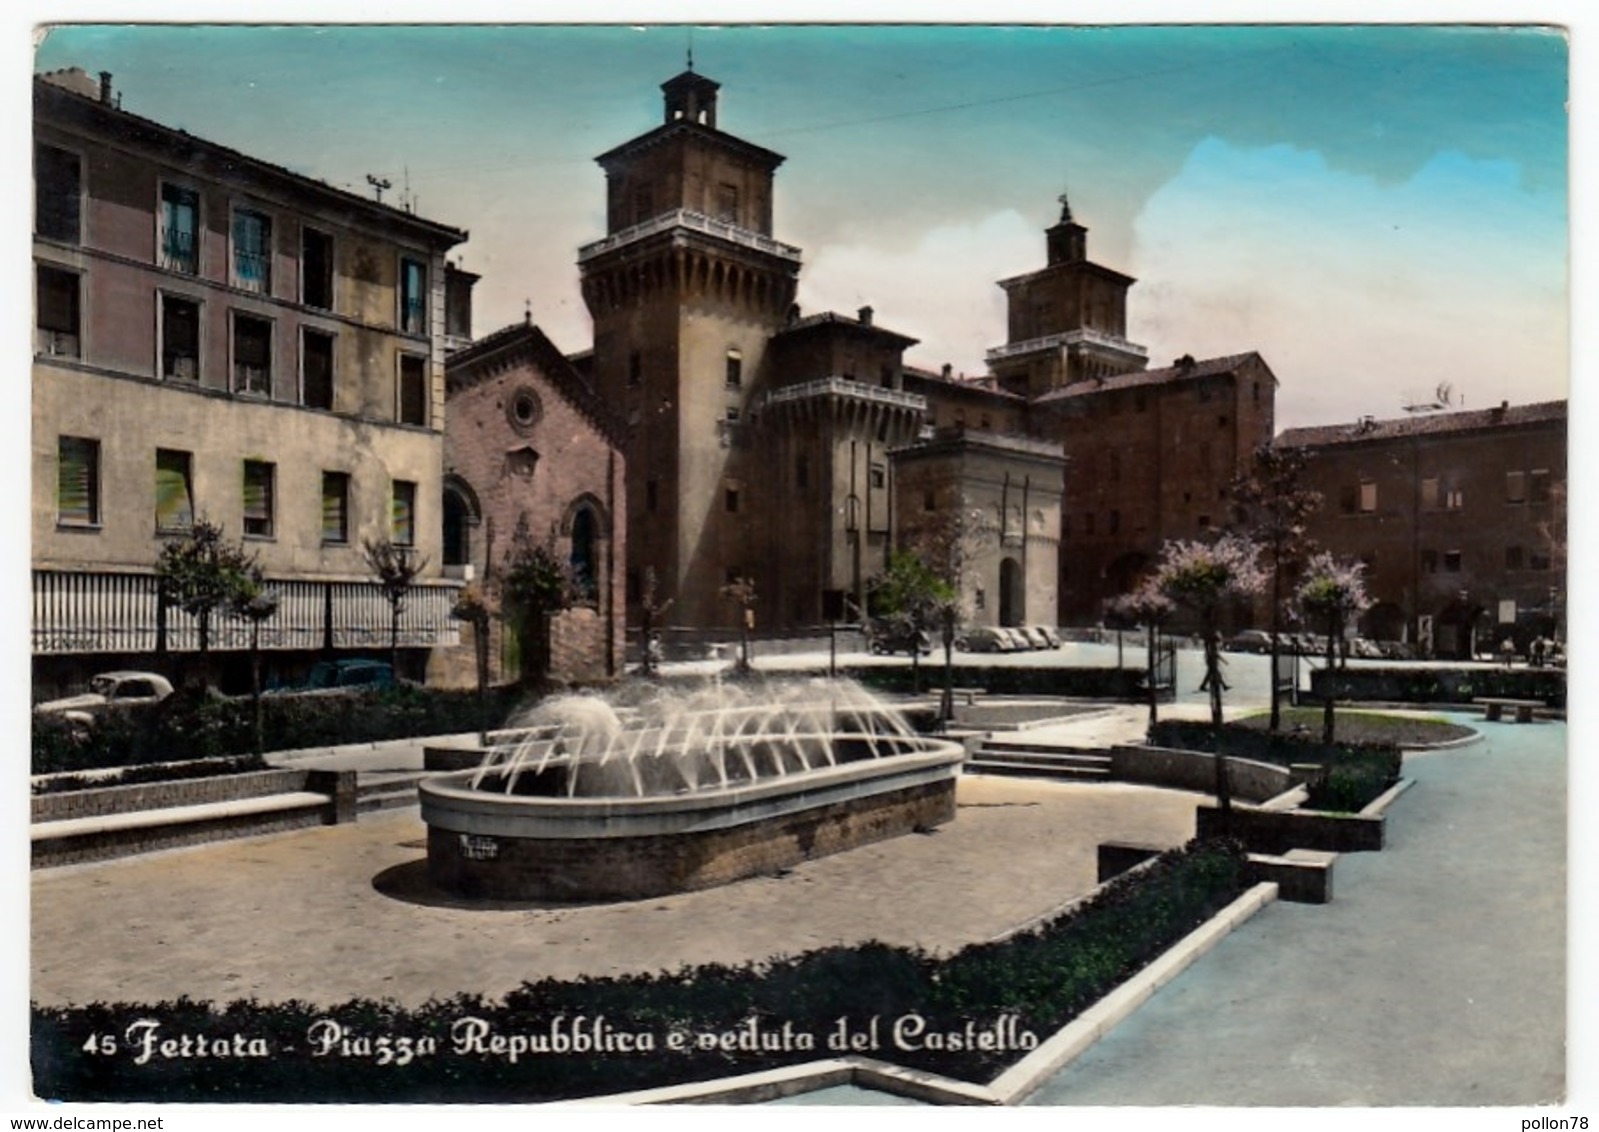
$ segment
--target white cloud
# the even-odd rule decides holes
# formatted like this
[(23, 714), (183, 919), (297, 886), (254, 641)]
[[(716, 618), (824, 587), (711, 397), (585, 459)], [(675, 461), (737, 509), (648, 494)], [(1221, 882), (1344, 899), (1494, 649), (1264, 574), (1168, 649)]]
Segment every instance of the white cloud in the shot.
[(1180, 173), (1150, 198), (1135, 224), (1135, 271), (1143, 280), (1129, 299), (1131, 332), (1149, 343), (1153, 360), (1188, 352), (1200, 357), (1259, 350), (1283, 382), (1278, 398), (1279, 426), (1399, 414), (1405, 394), (1426, 392), (1447, 379), (1475, 406), (1565, 397), (1567, 373), (1563, 218), (1518, 187), (1514, 167), (1443, 153), (1405, 184), (1385, 188), (1368, 179), (1328, 169), (1319, 154), (1280, 146), (1244, 151), (1211, 138), (1196, 148)]
[(968, 224), (947, 224), (928, 231), (916, 247), (896, 250), (864, 244), (824, 245), (815, 250), (802, 274), (798, 299), (807, 314), (832, 309), (852, 316), (860, 306), (872, 305), (877, 324), (921, 340), (907, 352), (907, 361), (935, 368), (947, 362), (966, 374), (984, 373), (985, 350), (1004, 342), (1007, 333), (1004, 295), (995, 282), (1044, 265), (1044, 236), (1037, 226), (1009, 209)]

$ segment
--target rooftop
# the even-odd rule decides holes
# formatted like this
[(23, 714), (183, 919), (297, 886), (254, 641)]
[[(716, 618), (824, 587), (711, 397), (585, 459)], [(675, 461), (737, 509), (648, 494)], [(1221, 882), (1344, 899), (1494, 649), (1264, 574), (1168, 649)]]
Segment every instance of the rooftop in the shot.
[(1035, 400), (1036, 404), (1051, 404), (1116, 390), (1170, 384), (1233, 373), (1252, 360), (1265, 367), (1264, 361), (1256, 351), (1202, 360), (1185, 359), (1179, 364), (1163, 368), (1130, 372), (1098, 380), (1079, 381), (1043, 394)]
[(1496, 407), (1481, 410), (1437, 412), (1383, 420), (1367, 417), (1351, 423), (1307, 427), (1284, 430), (1274, 442), (1282, 446), (1311, 447), (1425, 436), (1449, 435), (1481, 430), (1560, 422), (1567, 420), (1567, 402), (1563, 400), (1512, 406), (1506, 402)]

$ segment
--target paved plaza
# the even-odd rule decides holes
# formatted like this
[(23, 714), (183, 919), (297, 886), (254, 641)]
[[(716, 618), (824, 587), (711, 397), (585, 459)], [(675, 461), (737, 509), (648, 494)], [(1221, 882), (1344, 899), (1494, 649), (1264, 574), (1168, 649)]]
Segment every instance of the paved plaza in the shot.
[[(929, 834), (911, 835), (706, 892), (594, 906), (466, 905), (434, 889), (425, 876), (425, 830), (414, 809), (366, 815), (360, 821), (32, 874), (32, 998), (41, 1003), (292, 997), (324, 1005), (363, 995), (413, 1005), (467, 991), (495, 998), (531, 979), (671, 970), (688, 963), (747, 961), (873, 939), (945, 952), (1004, 932), (1088, 891), (1095, 882), (1095, 846), (1109, 839), (1177, 845), (1192, 835), (1199, 795), (1138, 787), (971, 776), (960, 780), (957, 820)], [(1338, 859), (1331, 905), (1269, 905), (1036, 1093), (1031, 1103), (1061, 1105), (1527, 1105), (1559, 1101), (1566, 1093), (1566, 725), (1489, 724), (1459, 716), (1483, 731), (1480, 743), (1406, 757), (1412, 787), (1390, 812), (1387, 849)], [(1143, 708), (1124, 707), (1032, 733), (1078, 743), (1126, 741), (1142, 730)], [(420, 765), (414, 743), (297, 756), (370, 771)], [(862, 1103), (876, 1098), (847, 1087), (793, 1099), (802, 1103)], [(1203, 709), (1189, 702), (1162, 713), (1192, 715)]]

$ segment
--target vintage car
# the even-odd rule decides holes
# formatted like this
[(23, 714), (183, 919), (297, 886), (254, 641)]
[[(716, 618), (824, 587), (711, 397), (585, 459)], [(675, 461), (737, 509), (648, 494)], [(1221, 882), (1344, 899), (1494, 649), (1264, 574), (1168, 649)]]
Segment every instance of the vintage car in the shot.
[(40, 703), (33, 710), (42, 714), (57, 714), (79, 722), (87, 722), (97, 710), (112, 706), (158, 703), (173, 694), (173, 687), (166, 677), (154, 673), (138, 671), (113, 671), (94, 676), (89, 682), (89, 692)]

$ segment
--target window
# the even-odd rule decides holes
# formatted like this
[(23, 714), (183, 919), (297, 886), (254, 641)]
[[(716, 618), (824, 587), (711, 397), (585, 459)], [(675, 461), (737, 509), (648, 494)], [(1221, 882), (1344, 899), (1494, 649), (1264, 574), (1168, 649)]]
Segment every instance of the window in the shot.
[(60, 357), (81, 357), (81, 341), (80, 280), (76, 273), (40, 265), (37, 271), (35, 352), (39, 354)]
[(1422, 479), (1420, 487), (1421, 505), (1424, 510), (1437, 510), (1440, 504), (1440, 482), (1437, 477)]
[(1443, 568), (1445, 573), (1459, 573), (1462, 566), (1462, 553), (1458, 550), (1445, 551), (1443, 558)]
[(1218, 429), (1226, 429), (1229, 423), (1229, 418), (1225, 413), (1217, 416), (1217, 423)]
[(724, 412), (724, 422), (731, 424), (735, 424), (739, 421), (741, 416), (740, 409), (736, 406), (728, 406)]
[(349, 533), (349, 475), (342, 472), (324, 472), (322, 477), (321, 508), (322, 542), (327, 543), (347, 543)]
[(1421, 555), (1421, 569), (1424, 574), (1437, 574), (1439, 566), (1439, 557), (1436, 550), (1422, 550)]
[(1510, 503), (1521, 503), (1526, 501), (1526, 482), (1525, 473), (1521, 471), (1506, 472), (1506, 501)]
[(1211, 523), (1210, 515), (1202, 514), (1197, 517), (1196, 523), (1199, 530), (1209, 530)]
[(1119, 533), (1121, 524), (1121, 518), (1119, 510), (1114, 509), (1109, 513), (1108, 530), (1110, 534), (1115, 534)]
[(1212, 465), (1212, 452), (1210, 443), (1207, 441), (1201, 441), (1198, 446), (1198, 458), (1200, 468), (1207, 471), (1211, 469)]
[(735, 184), (722, 183), (718, 186), (717, 209), (717, 219), (730, 223), (738, 223), (739, 217), (739, 189)]
[(272, 393), (271, 347), (272, 325), (270, 321), (234, 312), (233, 364), (234, 368), (234, 391), (270, 397)]
[(735, 488), (726, 488), (724, 494), (724, 502), (725, 510), (730, 513), (735, 513), (739, 511), (739, 490)]
[(35, 150), (35, 233), (40, 237), (76, 244), (81, 239), (81, 167), (79, 158), (76, 154), (47, 145), (36, 145)]
[(1524, 568), (1524, 549), (1519, 546), (1506, 547), (1505, 556), (1505, 569), (1510, 570), (1520, 570)]
[(426, 368), (425, 361), (421, 356), (404, 354), (400, 358), (398, 419), (401, 423), (425, 426), (428, 422)]
[(658, 480), (652, 478), (645, 481), (645, 511), (653, 514), (658, 508)]
[(1528, 473), (1528, 498), (1529, 502), (1536, 505), (1550, 503), (1550, 475), (1548, 470), (1534, 469)]
[(1114, 483), (1119, 482), (1121, 478), (1121, 455), (1119, 450), (1113, 450), (1108, 453), (1108, 472), (1110, 481)]
[(233, 284), (243, 289), (264, 294), (271, 293), (271, 220), (266, 215), (240, 208), (233, 213)]
[(1134, 398), (1134, 405), (1135, 411), (1141, 413), (1147, 411), (1147, 397), (1144, 392), (1140, 391), (1135, 393)]
[(633, 223), (638, 224), (653, 217), (654, 213), (653, 194), (651, 185), (643, 185), (634, 190), (634, 212)]
[(630, 353), (627, 384), (631, 387), (638, 387), (642, 382), (642, 366), (640, 352), (635, 350)]
[(1360, 485), (1360, 511), (1364, 513), (1371, 513), (1377, 510), (1377, 484), (1373, 481), (1363, 481)]
[(935, 493), (931, 488), (923, 491), (923, 498), (922, 502), (924, 512), (932, 512), (936, 510), (936, 498)]
[(98, 440), (66, 436), (61, 436), (58, 444), (57, 523), (66, 526), (98, 526), (100, 522), (100, 490), (99, 479), (100, 445)]
[(193, 525), (194, 510), (192, 486), (191, 456), (188, 452), (158, 449), (156, 453), (155, 484), (155, 507), (156, 529), (158, 533), (187, 532)]
[(332, 410), (334, 406), (334, 339), (332, 335), (306, 329), (302, 333), (302, 403), (308, 407), (325, 410)]
[(882, 465), (873, 465), (870, 469), (869, 477), (870, 481), (870, 486), (875, 489), (881, 489), (886, 487), (886, 467)]
[(194, 382), (199, 381), (199, 355), (200, 311), (199, 304), (192, 300), (163, 293), (160, 297), (161, 313), (161, 374), (164, 379)]
[(198, 274), (199, 197), (197, 191), (181, 186), (163, 183), (161, 187), (161, 205), (159, 243), (159, 261), (161, 266), (169, 270), (190, 274)]
[(1535, 550), (1530, 552), (1528, 564), (1529, 569), (1536, 571), (1547, 571), (1551, 569), (1551, 560), (1548, 552)]
[(415, 509), (416, 503), (416, 483), (397, 480), (393, 482), (391, 516), (391, 538), (395, 545), (407, 547), (415, 545), (416, 521)]
[(573, 580), (581, 601), (592, 604), (597, 594), (598, 562), (597, 546), (598, 530), (597, 517), (592, 507), (583, 505), (572, 515), (571, 532), (570, 564)]
[(243, 505), (243, 532), (248, 537), (270, 538), (274, 533), (274, 494), (275, 466), (271, 463), (249, 460), (244, 460), (243, 465), (242, 493)]
[(795, 480), (797, 488), (806, 490), (809, 486), (809, 459), (807, 454), (800, 454), (796, 457), (795, 472)]
[(728, 388), (739, 388), (742, 384), (742, 356), (740, 351), (736, 349), (728, 349), (726, 356), (725, 383)]
[(301, 271), (301, 300), (305, 305), (326, 310), (333, 309), (333, 240), (330, 235), (310, 227), (302, 227)]
[(1084, 534), (1091, 536), (1095, 534), (1095, 516), (1093, 512), (1089, 512), (1084, 515)]
[(426, 316), (427, 270), (424, 263), (410, 258), (402, 258), (400, 264), (400, 330), (410, 334), (425, 334), (427, 329)]
[(1444, 497), (1444, 503), (1447, 510), (1459, 510), (1463, 509), (1464, 493), (1463, 488), (1455, 487), (1450, 487), (1445, 490)]

